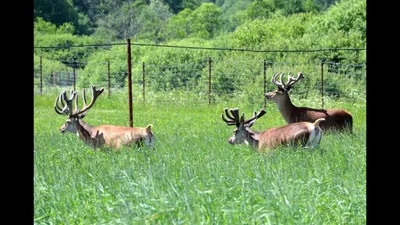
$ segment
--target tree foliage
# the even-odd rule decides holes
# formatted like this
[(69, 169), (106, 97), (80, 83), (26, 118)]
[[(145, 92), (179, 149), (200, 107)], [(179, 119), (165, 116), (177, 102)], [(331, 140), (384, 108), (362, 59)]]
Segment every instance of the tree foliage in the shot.
[(150, 0), (148, 5), (145, 1), (127, 2), (123, 3), (116, 11), (112, 12), (103, 18), (98, 20), (98, 27), (96, 31), (96, 36), (105, 37), (110, 41), (112, 41), (130, 38), (135, 39), (148, 39), (157, 43), (164, 40), (164, 34), (165, 22), (172, 14), (168, 6), (164, 4), (161, 0)]
[[(190, 1), (169, 1), (153, 0), (126, 1), (117, 6), (107, 0), (86, 0), (81, 3), (80, 10), (90, 12), (89, 6), (98, 3), (90, 17), (97, 23), (96, 32), (91, 36), (77, 35), (74, 24), (69, 22), (57, 25), (38, 17), (34, 24), (35, 46), (64, 46), (66, 49), (35, 49), (35, 54), (40, 55), (49, 60), (78, 60), (88, 62), (80, 71), (80, 81), (82, 85), (106, 82), (106, 62), (110, 61), (115, 78), (111, 81), (113, 86), (122, 87), (126, 81), (126, 46), (117, 46), (101, 48), (67, 48), (70, 46), (116, 42), (130, 38), (137, 43), (161, 43), (172, 45), (264, 50), (303, 50), (323, 48), (366, 48), (366, 0), (344, 0), (340, 1), (316, 0), (291, 0), (286, 2), (290, 7), (280, 0), (233, 1), (223, 0), (212, 2), (192, 1), (197, 7), (192, 9), (187, 7), (175, 14), (176, 8), (169, 8), (172, 3), (177, 7)], [(257, 56), (251, 53), (220, 51), (191, 51), (170, 48), (136, 47), (131, 61), (149, 64), (168, 65), (196, 62), (192, 68), (170, 69), (157, 69), (154, 74), (152, 86), (158, 90), (180, 89), (189, 83), (202, 84), (200, 74), (206, 74), (208, 57), (219, 60), (243, 57), (256, 60), (281, 61), (291, 60), (289, 54), (271, 53)], [(304, 53), (295, 60), (307, 61), (324, 59), (332, 62), (349, 63), (366, 63), (365, 51), (353, 52), (333, 51), (331, 52), (314, 52)], [(224, 73), (250, 73), (252, 68), (244, 66), (215, 66), (214, 84), (231, 82), (230, 89), (220, 91), (225, 94), (243, 88), (236, 86), (232, 77), (224, 77)], [(230, 17), (225, 14), (234, 8), (241, 9), (242, 5), (245, 10), (233, 11)], [(94, 11), (104, 13), (102, 18), (96, 18)], [(140, 66), (133, 69), (136, 74), (140, 74)], [(137, 78), (134, 82), (140, 85), (141, 79)]]
[(70, 49), (69, 46), (76, 46), (83, 45), (98, 44), (102, 43), (102, 41), (90, 36), (80, 36), (74, 35), (75, 27), (70, 23), (64, 23), (57, 27), (56, 25), (46, 21), (41, 18), (37, 18), (37, 20), (34, 24), (34, 46), (39, 47), (55, 47), (53, 48), (35, 48), (33, 52), (37, 55), (40, 55), (50, 60), (69, 61), (75, 60), (78, 61), (86, 61), (86, 57), (98, 49), (92, 48), (74, 48)]
[(216, 36), (220, 30), (222, 23), (221, 19), (222, 11), (219, 7), (212, 3), (204, 3), (193, 12), (190, 16), (191, 25), (191, 29), (194, 36), (206, 39), (212, 38)]

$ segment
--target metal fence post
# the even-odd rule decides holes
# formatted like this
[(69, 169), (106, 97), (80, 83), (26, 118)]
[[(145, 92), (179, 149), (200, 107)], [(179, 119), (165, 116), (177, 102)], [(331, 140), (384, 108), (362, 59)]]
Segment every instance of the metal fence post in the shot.
[(211, 104), (211, 71), (212, 63), (211, 65), (212, 61), (210, 56), (208, 62), (208, 70), (209, 68), (208, 72), (209, 74), (208, 81), (208, 94), (209, 104)]
[(264, 107), (266, 110), (266, 102), (267, 104), (266, 99), (264, 96), (264, 95), (267, 91), (266, 84), (266, 78), (267, 64), (265, 58), (264, 60), (264, 69), (263, 71), (264, 75), (263, 73), (264, 77), (264, 84), (263, 82), (264, 90), (263, 96), (264, 102)]
[(321, 62), (321, 98), (322, 104), (321, 106), (323, 110), (324, 104), (324, 76), (322, 75), (324, 75), (323, 71), (324, 73), (323, 67), (324, 69), (324, 61), (326, 60), (322, 59)]
[(76, 89), (76, 71), (75, 73), (76, 69), (76, 64), (74, 59), (73, 62), (73, 80), (74, 92)]
[(128, 79), (128, 92), (129, 110), (129, 126), (132, 127), (133, 127), (133, 123), (132, 106), (132, 88), (131, 69), (131, 40), (129, 39), (127, 39), (127, 63), (128, 69), (127, 67)]
[(108, 76), (108, 96), (110, 99), (110, 92), (111, 94), (110, 88), (111, 90), (110, 79), (110, 62), (109, 59), (107, 64), (108, 66), (108, 74), (107, 72)]
[(43, 88), (42, 79), (42, 56), (40, 56), (40, 74), (39, 83), (40, 81), (39, 86), (40, 92), (40, 96), (42, 96), (42, 86)]
[(142, 77), (143, 89), (142, 91), (143, 101), (145, 104), (145, 62), (143, 62), (142, 65)]

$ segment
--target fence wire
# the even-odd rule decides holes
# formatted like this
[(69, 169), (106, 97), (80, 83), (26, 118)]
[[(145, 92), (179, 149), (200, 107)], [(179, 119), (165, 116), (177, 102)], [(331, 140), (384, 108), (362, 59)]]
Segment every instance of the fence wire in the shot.
[[(269, 50), (227, 49), (158, 45), (147, 45), (133, 44), (131, 83), (134, 101), (146, 103), (183, 103), (188, 102), (202, 104), (220, 103), (232, 100), (253, 103), (265, 102), (264, 93), (277, 89), (271, 81), (273, 73), (282, 73), (295, 75), (299, 72), (303, 72), (305, 79), (295, 84), (294, 90), (297, 98), (304, 99), (317, 96), (321, 99), (321, 107), (324, 107), (324, 98), (345, 98), (351, 101), (366, 100), (366, 64), (357, 64), (330, 62), (322, 60), (326, 52), (341, 50), (353, 53), (349, 55), (358, 55), (366, 49), (328, 49), (277, 51)], [(85, 88), (95, 85), (106, 89), (106, 93), (110, 96), (118, 92), (128, 92), (128, 75), (126, 43), (117, 43), (113, 45), (73, 46), (51, 47), (35, 47), (34, 80), (34, 94), (54, 94), (52, 90)], [(98, 59), (87, 62), (77, 60), (80, 54), (87, 54), (82, 48), (95, 48), (104, 50)], [(152, 51), (153, 58), (146, 62), (139, 62), (135, 55), (135, 51)], [(41, 54), (53, 56), (58, 54), (59, 60), (42, 60)]]
[[(305, 79), (295, 85), (296, 95), (300, 98), (306, 98), (311, 94), (317, 94), (322, 97), (343, 98), (351, 99), (360, 95), (365, 95), (366, 75), (365, 65), (353, 64), (345, 64), (326, 62), (322, 65), (318, 63), (270, 62), (251, 60), (210, 60), (200, 60), (200, 63), (193, 63), (170, 65), (160, 65), (141, 63), (133, 64), (134, 70), (132, 74), (132, 87), (135, 94), (136, 100), (143, 102), (172, 102), (177, 103), (188, 102), (195, 102), (204, 104), (211, 103), (216, 103), (240, 96), (254, 96), (253, 102), (263, 99), (263, 93), (277, 89), (271, 81), (272, 74), (279, 73), (294, 76), (299, 72), (303, 72)], [(79, 78), (81, 70), (70, 69), (62, 71), (54, 71), (42, 74), (42, 89), (86, 87), (93, 84)], [(94, 85), (104, 87), (110, 95), (119, 89), (125, 90), (127, 86), (127, 72), (116, 72), (109, 69), (108, 62), (103, 62), (96, 67), (104, 71)], [(34, 87), (35, 93), (39, 94), (40, 82), (40, 72), (34, 72)], [(282, 80), (286, 82), (286, 75)], [(40, 68), (36, 64), (34, 68)], [(161, 96), (169, 96), (167, 98)]]

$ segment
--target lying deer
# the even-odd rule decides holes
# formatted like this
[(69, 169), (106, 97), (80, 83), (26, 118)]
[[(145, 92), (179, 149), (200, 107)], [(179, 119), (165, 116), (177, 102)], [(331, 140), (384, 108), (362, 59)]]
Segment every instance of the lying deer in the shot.
[(270, 128), (262, 132), (255, 131), (250, 129), (256, 120), (266, 113), (262, 108), (258, 113), (255, 112), (253, 117), (247, 120), (244, 119), (244, 112), (239, 120), (239, 109), (235, 108), (230, 110), (231, 115), (229, 115), (227, 107), (224, 109), (225, 113), (228, 118), (227, 120), (222, 112), (222, 119), (228, 126), (235, 125), (236, 129), (235, 128), (233, 134), (228, 141), (231, 144), (240, 144), (244, 143), (251, 146), (260, 152), (269, 151), (281, 145), (300, 145), (304, 147), (314, 147), (318, 146), (322, 137), (322, 132), (319, 126), (320, 122), (326, 120), (323, 118), (318, 119), (314, 122), (298, 122), (284, 125), (284, 126)]
[[(63, 115), (68, 115), (68, 118), (63, 126), (59, 129), (61, 133), (69, 132), (74, 133), (83, 141), (92, 148), (95, 149), (105, 146), (116, 149), (118, 149), (123, 145), (137, 144), (140, 147), (144, 141), (146, 145), (153, 146), (154, 144), (154, 136), (151, 130), (151, 123), (144, 128), (140, 127), (130, 127), (107, 125), (92, 126), (82, 120), (88, 111), (94, 104), (99, 96), (104, 90), (103, 88), (96, 90), (95, 86), (92, 86), (92, 99), (89, 105), (87, 105), (86, 98), (85, 89), (83, 89), (83, 96), (84, 106), (80, 111), (78, 108), (78, 104), (77, 91), (71, 91), (70, 94), (71, 98), (67, 98), (66, 91), (61, 92), (57, 98), (54, 106), (56, 113)], [(75, 110), (72, 109), (72, 101), (75, 100)], [(59, 102), (61, 103), (61, 107), (59, 106)]]
[(281, 114), (287, 123), (291, 123), (303, 121), (313, 122), (320, 118), (325, 118), (325, 122), (321, 124), (321, 129), (324, 131), (347, 131), (352, 132), (353, 121), (351, 113), (345, 110), (341, 109), (316, 109), (304, 107), (298, 107), (292, 104), (288, 93), (294, 84), (304, 77), (304, 76), (300, 71), (296, 78), (291, 77), (289, 72), (288, 76), (289, 78), (287, 83), (282, 83), (282, 77), (284, 73), (280, 74), (279, 82), (275, 79), (279, 74), (274, 74), (272, 78), (272, 83), (277, 86), (277, 90), (271, 92), (265, 93), (265, 98), (272, 101), (276, 103)]

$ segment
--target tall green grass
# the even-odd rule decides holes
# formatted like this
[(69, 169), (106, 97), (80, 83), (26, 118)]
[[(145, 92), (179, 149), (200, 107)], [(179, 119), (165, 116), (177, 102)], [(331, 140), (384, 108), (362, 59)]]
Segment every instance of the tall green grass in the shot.
[[(263, 106), (263, 98), (255, 104), (247, 104), (244, 98), (211, 105), (194, 103), (176, 104), (166, 102), (145, 104), (133, 102), (133, 126), (145, 126), (151, 122), (156, 139), (155, 148), (124, 148), (119, 151), (93, 151), (73, 134), (61, 134), (58, 130), (66, 118), (55, 113), (53, 107), (57, 93), (47, 93), (43, 96), (35, 95), (34, 100), (34, 224), (366, 224), (366, 101), (349, 102), (326, 99), (324, 108), (335, 107), (347, 108), (354, 116), (354, 135), (330, 134), (324, 136), (319, 147), (314, 149), (306, 149), (282, 146), (269, 155), (261, 155), (245, 145), (231, 145), (227, 142), (234, 128), (226, 125), (220, 118), (224, 108), (238, 107), (248, 117)], [(91, 125), (108, 124), (129, 126), (126, 93), (113, 93), (109, 99), (104, 92), (84, 119)], [(253, 128), (260, 131), (269, 127), (284, 125), (284, 121), (273, 103), (267, 103), (267, 115), (256, 121)], [(320, 107), (319, 99), (299, 99), (293, 98), (293, 103), (297, 105), (307, 104), (312, 107)]]

